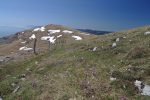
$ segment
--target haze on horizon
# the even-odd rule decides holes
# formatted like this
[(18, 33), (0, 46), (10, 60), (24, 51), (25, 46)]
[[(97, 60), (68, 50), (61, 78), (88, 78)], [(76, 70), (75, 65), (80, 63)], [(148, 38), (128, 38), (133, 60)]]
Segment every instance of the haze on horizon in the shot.
[(75, 28), (81, 28), (101, 30), (112, 31), (117, 31), (126, 29), (130, 29), (136, 27), (142, 26), (150, 24), (150, 12), (149, 14), (150, 5), (149, 7), (150, 1), (148, 0), (1, 0), (0, 5), (0, 14), (1, 12), (0, 21), (0, 26), (4, 26), (23, 27), (27, 27), (33, 25), (57, 24), (59, 24)]

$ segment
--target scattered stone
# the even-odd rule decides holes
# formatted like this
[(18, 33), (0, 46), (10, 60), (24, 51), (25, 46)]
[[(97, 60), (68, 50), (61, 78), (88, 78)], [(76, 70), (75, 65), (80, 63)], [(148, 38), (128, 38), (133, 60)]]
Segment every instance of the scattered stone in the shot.
[(38, 61), (35, 61), (35, 64), (38, 65)]
[(112, 47), (116, 47), (117, 45), (118, 44), (114, 43), (113, 42)]
[(97, 47), (95, 47), (94, 46), (93, 51), (96, 51), (97, 49)]
[(20, 86), (17, 86), (13, 92), (14, 93), (16, 93), (20, 88)]
[(3, 100), (1, 96), (0, 99), (1, 100)]
[(16, 77), (11, 77), (14, 79), (16, 79)]
[(0, 63), (8, 62), (9, 61), (15, 59), (13, 57), (9, 56), (0, 56)]
[(94, 98), (94, 95), (92, 95), (92, 98)]
[(117, 78), (110, 77), (110, 81), (115, 81), (116, 79)]
[(123, 37), (123, 39), (126, 39), (126, 37)]
[(14, 87), (17, 85), (14, 83), (12, 83), (11, 86)]
[(22, 73), (21, 77), (25, 77), (27, 75), (23, 74)]
[(117, 37), (116, 42), (119, 42), (120, 40), (120, 38), (118, 38)]
[(21, 78), (22, 81), (25, 81), (27, 79), (25, 78)]
[(73, 32), (74, 31), (64, 30), (63, 33), (65, 33), (72, 34)]
[(30, 71), (30, 68), (27, 68), (26, 71)]

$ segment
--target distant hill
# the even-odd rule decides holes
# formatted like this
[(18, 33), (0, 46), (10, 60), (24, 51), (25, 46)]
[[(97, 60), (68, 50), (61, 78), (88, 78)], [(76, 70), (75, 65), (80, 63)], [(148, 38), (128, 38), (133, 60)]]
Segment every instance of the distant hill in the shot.
[(76, 29), (83, 32), (85, 32), (96, 35), (102, 35), (110, 33), (113, 33), (110, 31), (101, 31), (89, 29)]
[(7, 36), (14, 33), (27, 29), (25, 28), (20, 27), (8, 26), (0, 26), (0, 37)]

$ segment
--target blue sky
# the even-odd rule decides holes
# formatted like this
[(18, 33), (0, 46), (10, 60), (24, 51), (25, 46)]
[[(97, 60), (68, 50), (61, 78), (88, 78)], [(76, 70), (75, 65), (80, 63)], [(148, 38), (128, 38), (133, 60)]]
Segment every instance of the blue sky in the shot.
[(146, 25), (150, 25), (150, 0), (0, 0), (0, 26), (15, 26), (24, 27), (32, 25), (36, 25), (55, 24), (60, 24), (68, 26), (75, 28), (85, 28), (103, 30), (108, 30), (115, 31), (133, 28)]

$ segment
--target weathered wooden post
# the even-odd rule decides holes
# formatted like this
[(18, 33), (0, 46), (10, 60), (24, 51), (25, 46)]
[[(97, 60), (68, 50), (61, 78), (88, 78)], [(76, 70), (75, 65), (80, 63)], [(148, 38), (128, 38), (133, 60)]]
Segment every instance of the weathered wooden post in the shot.
[(34, 47), (33, 48), (35, 56), (37, 54), (36, 51), (36, 47), (37, 39), (35, 37), (34, 42)]

